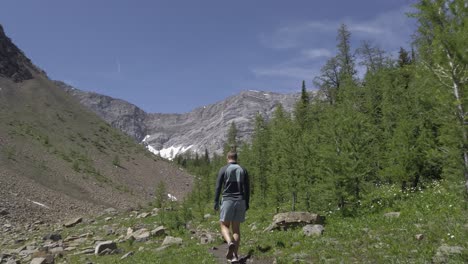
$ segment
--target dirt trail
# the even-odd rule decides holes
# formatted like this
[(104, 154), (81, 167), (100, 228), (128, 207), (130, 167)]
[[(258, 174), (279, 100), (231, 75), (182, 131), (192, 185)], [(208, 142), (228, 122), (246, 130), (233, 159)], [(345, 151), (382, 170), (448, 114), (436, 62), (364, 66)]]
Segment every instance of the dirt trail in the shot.
[[(258, 264), (269, 264), (273, 263), (273, 259), (258, 259), (253, 256), (252, 257), (252, 252), (247, 253), (243, 252), (240, 252), (240, 258), (239, 262), (232, 262), (234, 263), (245, 264), (249, 263)], [(223, 243), (223, 244), (216, 246), (209, 250), (210, 253), (214, 255), (218, 263), (223, 264), (230, 263), (232, 263), (227, 261), (226, 257), (226, 253), (228, 248), (227, 243)]]

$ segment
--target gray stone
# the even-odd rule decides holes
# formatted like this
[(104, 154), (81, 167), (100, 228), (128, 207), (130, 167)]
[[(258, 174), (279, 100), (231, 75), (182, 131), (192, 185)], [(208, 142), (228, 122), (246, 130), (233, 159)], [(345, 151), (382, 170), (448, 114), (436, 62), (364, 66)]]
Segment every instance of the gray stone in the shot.
[(108, 208), (103, 211), (104, 214), (113, 215), (117, 214), (118, 212), (116, 209), (111, 207), (112, 208)]
[(183, 241), (182, 238), (167, 236), (166, 238), (165, 236), (164, 242), (163, 240), (162, 246), (177, 245), (181, 245)]
[(45, 264), (46, 262), (46, 258), (41, 257), (37, 258), (31, 259), (33, 260), (29, 263), (32, 264)]
[(289, 212), (285, 213), (281, 213), (277, 214), (273, 217), (273, 223), (263, 231), (266, 232), (271, 231), (275, 229), (280, 229), (285, 230), (289, 228), (294, 227), (303, 226), (309, 224), (324, 224), (324, 217), (317, 214), (310, 213), (306, 212)]
[(135, 252), (131, 251), (127, 253), (122, 256), (121, 259), (122, 260), (134, 255), (134, 253)]
[(151, 231), (151, 235), (154, 236), (160, 236), (165, 235), (166, 229), (165, 230), (164, 226), (160, 226), (155, 229)]
[(78, 224), (79, 223), (81, 223), (83, 219), (82, 217), (78, 217), (73, 219), (72, 219), (64, 223), (64, 226), (67, 227), (72, 227)]
[(204, 217), (204, 219), (208, 219), (211, 218), (211, 214), (205, 214)]
[(145, 218), (149, 216), (151, 214), (149, 213), (144, 212), (142, 213), (136, 216), (138, 217), (135, 217), (139, 219), (140, 218)]
[(320, 236), (322, 235), (324, 231), (324, 227), (321, 225), (306, 225), (303, 227), (303, 231), (304, 235), (309, 236)]
[(415, 239), (420, 241), (420, 240), (424, 239), (424, 235), (422, 234), (416, 234), (415, 237)]
[(450, 257), (454, 255), (460, 255), (464, 252), (464, 248), (459, 246), (454, 246), (442, 245), (437, 249), (436, 254), (432, 259), (433, 263), (446, 263), (448, 262)]
[(131, 236), (135, 239), (136, 242), (144, 242), (149, 240), (151, 236), (150, 232), (146, 229), (142, 228), (144, 229), (140, 229), (134, 232), (133, 232)]
[(2, 208), (0, 208), (0, 216), (4, 216), (9, 214), (9, 213), (6, 209)]
[(63, 247), (55, 247), (57, 248), (53, 248), (49, 249), (49, 251), (50, 253), (55, 255), (58, 254), (62, 254), (64, 251)]
[(100, 253), (107, 249), (110, 249), (111, 251), (117, 249), (117, 246), (115, 242), (111, 241), (106, 241), (98, 243), (96, 247), (94, 252), (96, 256), (100, 255)]
[(43, 238), (43, 240), (47, 240), (58, 241), (62, 239), (62, 236), (60, 234), (56, 233), (52, 233), (45, 235)]
[(213, 243), (215, 240), (213, 236), (209, 233), (203, 233), (202, 235), (201, 233), (200, 239), (200, 243), (202, 244), (206, 244)]
[(400, 216), (400, 212), (388, 212), (390, 213), (386, 213), (383, 215), (387, 218), (399, 218)]

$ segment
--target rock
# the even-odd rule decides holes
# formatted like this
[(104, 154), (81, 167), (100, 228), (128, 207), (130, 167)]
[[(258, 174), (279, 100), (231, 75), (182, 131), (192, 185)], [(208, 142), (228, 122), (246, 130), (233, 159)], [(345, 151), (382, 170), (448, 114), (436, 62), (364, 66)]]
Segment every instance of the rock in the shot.
[(322, 235), (324, 231), (324, 227), (321, 225), (306, 225), (303, 227), (303, 231), (304, 235), (309, 236), (320, 236)]
[(104, 220), (107, 222), (113, 219), (111, 218), (113, 217), (106, 217)]
[(93, 248), (86, 248), (88, 249), (83, 249), (83, 250), (79, 252), (74, 254), (75, 255), (86, 255), (93, 254), (95, 253), (95, 249)]
[(118, 213), (118, 211), (114, 208), (110, 207), (112, 208), (108, 208), (103, 211), (103, 214), (114, 215)]
[(459, 246), (455, 246), (441, 245), (437, 250), (436, 255), (432, 258), (433, 263), (447, 263), (450, 257), (450, 256), (457, 255), (461, 255), (463, 252), (464, 248)]
[(167, 236), (166, 238), (165, 236), (164, 242), (163, 240), (162, 246), (179, 245), (181, 245), (183, 241), (182, 238)]
[(102, 252), (107, 249), (112, 250), (110, 251), (117, 249), (117, 246), (115, 242), (111, 241), (103, 241), (105, 242), (98, 243), (96, 247), (94, 252), (96, 256), (102, 255), (101, 254)]
[(127, 253), (120, 258), (122, 260), (134, 255), (134, 253), (135, 252), (131, 251)]
[(107, 225), (103, 226), (102, 229), (103, 229), (105, 234), (108, 235), (113, 235), (115, 232), (113, 228)]
[(151, 231), (151, 236), (161, 236), (165, 234), (166, 230), (164, 227), (165, 226), (160, 226), (155, 229)]
[(134, 230), (130, 227), (127, 229), (127, 236), (130, 236), (132, 234)]
[(132, 233), (131, 236), (132, 237), (134, 238), (136, 242), (144, 242), (149, 240), (151, 236), (150, 232), (146, 229), (142, 228), (144, 229), (140, 229)]
[(2, 208), (0, 208), (0, 216), (4, 216), (9, 214), (9, 213), (6, 209)]
[(37, 258), (31, 259), (33, 260), (29, 263), (31, 264), (45, 264), (46, 258), (40, 257), (41, 258)]
[(205, 234), (201, 234), (200, 239), (200, 243), (202, 244), (206, 244), (213, 243), (215, 240), (212, 235), (208, 233), (203, 233)]
[(282, 213), (276, 214), (273, 218), (273, 223), (263, 231), (266, 232), (271, 231), (275, 229), (280, 229), (285, 230), (292, 227), (303, 226), (309, 224), (324, 224), (324, 217), (320, 216), (321, 215), (305, 212), (288, 212), (286, 213)]
[(168, 248), (170, 245), (166, 245), (162, 246), (156, 249), (155, 251), (158, 252), (162, 251)]
[(83, 219), (81, 218), (83, 217), (77, 217), (79, 218), (75, 218), (70, 220), (65, 223), (64, 224), (63, 226), (67, 227), (67, 228), (75, 226), (76, 224), (81, 223)]
[(57, 247), (55, 248), (49, 249), (49, 251), (50, 253), (55, 255), (60, 254), (62, 254), (64, 251), (63, 247)]
[(149, 213), (144, 213), (146, 212), (142, 213), (136, 216), (138, 217), (135, 218), (139, 219), (137, 218), (145, 218), (149, 216), (151, 214)]
[(415, 239), (420, 241), (421, 240), (425, 237), (424, 236), (423, 234), (416, 234), (415, 237)]
[(400, 216), (400, 212), (388, 212), (390, 213), (386, 213), (383, 215), (387, 218), (399, 218)]
[(208, 219), (211, 218), (211, 214), (205, 214), (204, 217), (204, 219)]
[(45, 240), (58, 241), (62, 239), (62, 236), (59, 234), (55, 233), (51, 233), (46, 235), (43, 237), (43, 240)]

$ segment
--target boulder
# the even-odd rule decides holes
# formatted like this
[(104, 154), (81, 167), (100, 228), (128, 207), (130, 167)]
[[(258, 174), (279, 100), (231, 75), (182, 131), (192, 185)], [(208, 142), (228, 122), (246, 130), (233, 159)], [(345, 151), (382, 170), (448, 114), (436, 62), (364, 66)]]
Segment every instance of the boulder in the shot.
[(108, 249), (112, 251), (117, 249), (117, 246), (115, 242), (111, 241), (106, 241), (98, 243), (96, 247), (95, 248), (94, 252), (96, 256), (103, 255), (100, 253), (102, 253), (107, 249)]
[(144, 229), (140, 229), (132, 233), (131, 236), (132, 237), (134, 238), (136, 242), (144, 242), (149, 240), (151, 236), (150, 232), (146, 229), (142, 228)]
[(400, 216), (400, 212), (388, 212), (390, 213), (386, 213), (383, 215), (387, 218), (399, 218)]
[(200, 243), (202, 244), (206, 244), (213, 243), (215, 240), (213, 236), (211, 235), (213, 234), (208, 233), (204, 233), (200, 235)]
[(111, 207), (112, 208), (108, 208), (103, 211), (103, 214), (113, 215), (117, 214), (117, 210), (116, 209)]
[(312, 225), (308, 224), (310, 225), (306, 225), (303, 227), (303, 231), (304, 235), (309, 236), (320, 236), (322, 235), (324, 231), (324, 227), (321, 225)]
[(9, 213), (6, 209), (2, 208), (0, 208), (0, 216), (4, 216), (9, 214)]
[(303, 226), (309, 224), (323, 224), (325, 220), (323, 216), (316, 214), (305, 212), (289, 212), (285, 213), (281, 213), (277, 214), (273, 217), (273, 221), (271, 225), (264, 230), (264, 232), (268, 232), (277, 229), (285, 230), (289, 228), (294, 227)]
[(162, 244), (162, 246), (179, 245), (181, 245), (183, 241), (182, 238), (167, 236), (164, 240)]
[(62, 236), (59, 234), (55, 233), (51, 233), (46, 235), (43, 237), (43, 240), (47, 240), (58, 241), (62, 239)]
[(81, 223), (83, 219), (82, 217), (79, 217), (72, 219), (64, 223), (64, 226), (67, 227), (72, 227), (79, 223)]
[(165, 234), (166, 230), (164, 227), (165, 226), (160, 226), (155, 229), (151, 231), (151, 236), (161, 236)]
[(437, 249), (436, 254), (433, 258), (432, 261), (434, 263), (447, 263), (449, 262), (449, 258), (454, 255), (462, 255), (464, 250), (464, 248), (459, 246), (454, 246), (442, 245)]
[[(149, 240), (151, 236), (151, 233), (145, 228), (141, 228), (143, 229), (138, 229), (137, 231), (133, 232), (126, 236), (125, 239), (126, 240), (132, 239), (136, 241), (137, 242), (144, 242)], [(129, 232), (131, 230), (127, 230), (127, 235)]]
[(151, 213), (142, 212), (144, 213), (142, 213), (136, 216), (138, 217), (135, 218), (145, 218), (151, 215), (149, 214)]
[(46, 258), (40, 257), (41, 258), (37, 258), (31, 259), (33, 260), (29, 263), (32, 264), (45, 264), (46, 262)]

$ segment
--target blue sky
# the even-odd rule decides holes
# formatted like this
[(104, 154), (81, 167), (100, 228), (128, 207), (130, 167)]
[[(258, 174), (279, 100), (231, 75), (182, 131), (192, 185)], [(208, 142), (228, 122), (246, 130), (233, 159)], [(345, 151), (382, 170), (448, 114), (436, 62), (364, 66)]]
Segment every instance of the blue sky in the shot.
[(289, 1), (271, 0), (239, 1), (201, 0), (197, 1), (161, 0), (86, 0), (74, 1), (52, 0), (1, 0), (0, 21), (9, 37), (40, 67), (46, 71), (51, 78), (65, 81), (80, 89), (93, 91), (129, 101), (149, 112), (176, 113), (188, 112), (197, 107), (213, 103), (244, 90), (260, 90), (286, 93), (300, 91), (301, 80), (305, 80), (309, 89), (313, 89), (312, 81), (328, 58), (336, 53), (336, 32), (341, 23), (347, 24), (351, 32), (353, 48), (357, 48), (362, 40), (368, 40), (393, 54), (401, 46), (408, 48), (415, 28), (414, 21), (406, 17), (405, 13), (411, 10), (412, 0), (295, 0)]

